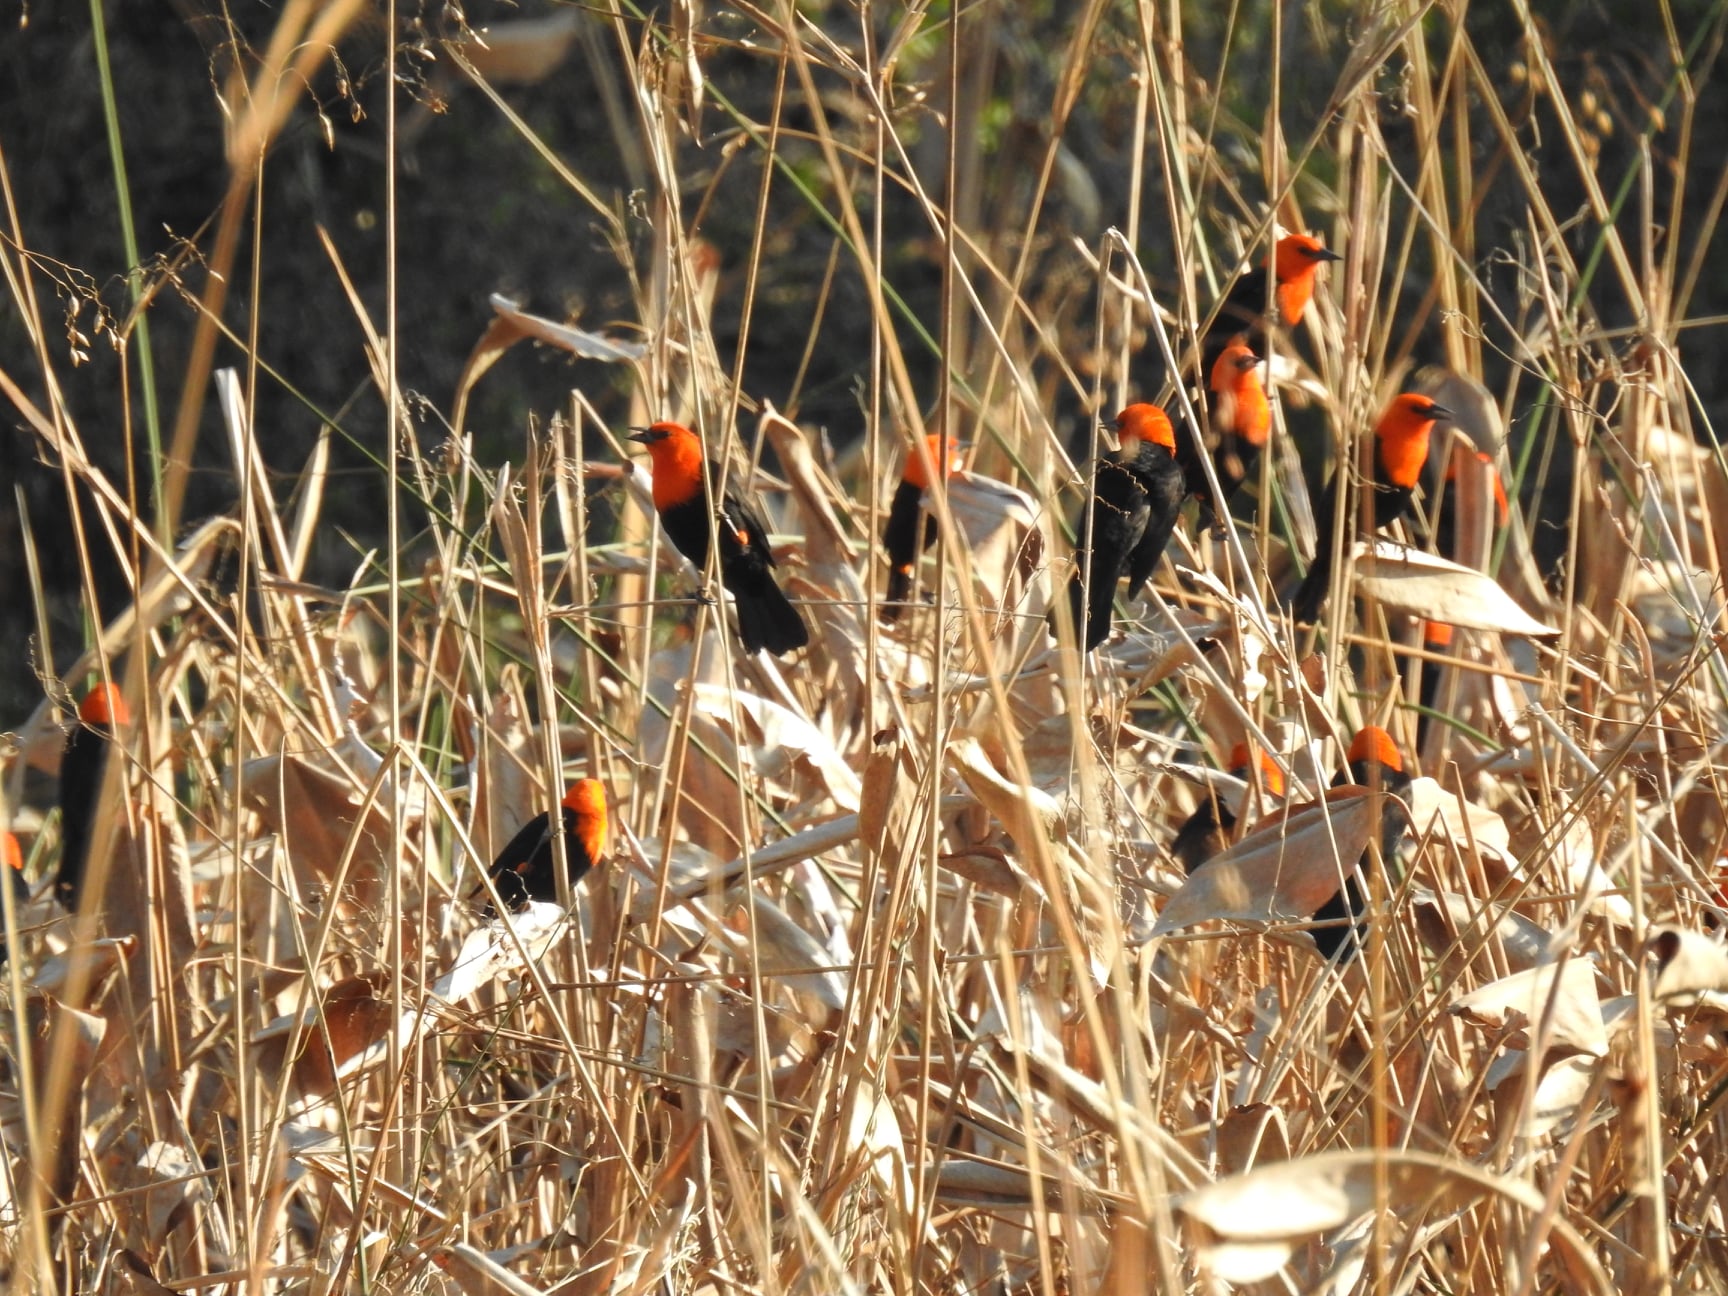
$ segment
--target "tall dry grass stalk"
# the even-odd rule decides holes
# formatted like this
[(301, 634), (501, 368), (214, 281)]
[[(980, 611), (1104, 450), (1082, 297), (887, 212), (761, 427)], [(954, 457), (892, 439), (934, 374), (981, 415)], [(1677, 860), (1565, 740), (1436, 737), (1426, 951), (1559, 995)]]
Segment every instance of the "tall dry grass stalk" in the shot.
[[(1521, 2), (1523, 100), (1494, 83), (1457, 5), (1391, 6), (1361, 16), (1324, 106), (1295, 138), (1282, 73), (1261, 97), (1189, 59), (1181, 8), (1087, 3), (1051, 57), (1039, 135), (1010, 167), (984, 147), (1002, 51), (988, 9), (704, 6), (682, 2), (651, 22), (611, 5), (531, 36), (587, 42), (622, 86), (608, 128), (643, 180), (629, 200), (596, 189), (491, 88), (484, 40), (439, 47), (587, 204), (636, 290), (636, 333), (577, 330), (504, 306), (449, 391), (455, 433), (429, 454), (404, 412), (393, 352), (415, 321), (373, 317), (325, 240), (362, 330), (390, 444), (372, 448), (389, 525), (346, 583), (315, 583), (308, 557), (331, 493), (328, 432), (290, 490), (272, 488), (254, 419), (257, 385), (281, 380), (225, 308), (226, 285), (260, 260), (242, 238), (272, 141), (359, 6), (290, 4), (252, 70), (226, 86), (232, 179), (216, 225), (160, 501), (96, 469), (59, 393), (64, 363), (0, 153), (10, 224), (0, 263), (34, 352), (0, 364), (0, 392), (62, 474), (85, 557), (112, 552), (133, 597), (57, 682), (8, 753), (7, 812), (41, 870), (56, 833), (21, 804), (26, 766), (53, 769), (70, 694), (97, 675), (120, 682), (137, 718), (109, 772), (99, 871), (135, 880), (137, 908), (56, 919), (49, 888), (5, 901), (10, 1073), (2, 1249), (18, 1290), (737, 1292), (1718, 1290), (1728, 1279), (1721, 1203), (1724, 957), (1702, 934), (1720, 923), (1723, 466), (1687, 382), (1680, 337), (1722, 205), (1688, 225), (1690, 168), (1658, 177), (1651, 140), (1690, 160), (1697, 84), (1715, 70), (1716, 26), (1670, 27), (1673, 59), (1630, 172), (1602, 171), (1598, 136)], [(1282, 228), (1315, 228), (1344, 255), (1278, 366), (1279, 451), (1266, 457), (1258, 522), (1178, 544), (1126, 635), (1086, 661), (1045, 631), (1085, 455), (1067, 436), (1174, 372), (1216, 292)], [(1444, 653), (1424, 652), (1405, 571), (1360, 561), (1361, 601), (1334, 598), (1318, 641), (1280, 616), (1271, 573), (1315, 531), (1289, 423), (1327, 431), (1315, 450), (1348, 471), (1379, 406), (1411, 382), (1451, 382), (1479, 425), (1528, 424), (1500, 457), (1511, 513), (1499, 526), (1474, 454), (1454, 480), (1464, 552), (1517, 600), (1491, 613), (1478, 584), (1429, 609), (1478, 623)], [(765, 486), (790, 588), (816, 629), (800, 660), (745, 659), (664, 542), (595, 391), (538, 420), (513, 463), (478, 463), (462, 410), (498, 353), (526, 336), (619, 364), (629, 376), (629, 422), (675, 417), (699, 428), (725, 474)], [(1255, 736), (1308, 789), (1323, 788), (1352, 729), (1386, 725), (1419, 769), (1411, 844), (1374, 879), (1364, 957), (1328, 967), (1277, 897), (1365, 844), (1379, 793), (1285, 812), (1241, 849), (1272, 864), (1259, 894), (1185, 880), (1165, 846), (1236, 737)], [(577, 775), (601, 778), (614, 804), (613, 861), (578, 890), (571, 918), (486, 927), (464, 902), (498, 847)], [(922, 577), (930, 599), (889, 629), (875, 617), (880, 525), (896, 464), (930, 430), (968, 443), (968, 469), (930, 499), (942, 538)], [(783, 286), (771, 236), (790, 218), (819, 221), (834, 241), (792, 391), (746, 391), (746, 362)], [(840, 278), (856, 278), (870, 323), (857, 438), (839, 447), (789, 417)], [(238, 506), (188, 532), (176, 514), (218, 339), (250, 357), (214, 379)], [(1106, 78), (1132, 84), (1124, 205), (1107, 209), (1070, 141)], [(1565, 140), (1587, 211), (1556, 211), (1527, 154), (1534, 112)], [(919, 320), (883, 267), (912, 238), (941, 264), (939, 316)], [(755, 238), (726, 276), (695, 217), (700, 201), (753, 205)], [(773, 86), (755, 120), (704, 73), (723, 46)], [(1565, 525), (1563, 579), (1546, 586), (1530, 555), (1537, 515)], [(1510, 240), (1478, 219), (1486, 185), (1515, 188), (1523, 226)], [(1410, 661), (1439, 674), (1442, 718), (1419, 735)], [(738, 292), (739, 345), (715, 343), (716, 292)], [(599, 493), (622, 503), (616, 539), (590, 524)], [(1398, 93), (1410, 139), (1388, 140), (1383, 97)], [(759, 166), (712, 169), (716, 141)], [(1148, 221), (1169, 227), (1157, 261), (1140, 242)], [(1287, 40), (1277, 6), (1255, 42)], [(1419, 351), (1452, 374), (1412, 378)]]

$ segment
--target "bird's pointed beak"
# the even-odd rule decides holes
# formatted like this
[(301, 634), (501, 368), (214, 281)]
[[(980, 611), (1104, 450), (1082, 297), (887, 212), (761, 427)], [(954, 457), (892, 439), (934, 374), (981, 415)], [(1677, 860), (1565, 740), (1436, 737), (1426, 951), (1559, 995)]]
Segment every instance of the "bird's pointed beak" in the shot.
[(633, 427), (625, 439), (646, 446), (653, 440), (651, 430), (647, 428)]
[(1316, 261), (1329, 262), (1334, 262), (1342, 260), (1342, 255), (1328, 248), (1321, 248), (1314, 254)]
[(1429, 413), (1435, 420), (1449, 419), (1453, 417), (1453, 412), (1447, 408), (1436, 403), (1431, 402), (1431, 407)]

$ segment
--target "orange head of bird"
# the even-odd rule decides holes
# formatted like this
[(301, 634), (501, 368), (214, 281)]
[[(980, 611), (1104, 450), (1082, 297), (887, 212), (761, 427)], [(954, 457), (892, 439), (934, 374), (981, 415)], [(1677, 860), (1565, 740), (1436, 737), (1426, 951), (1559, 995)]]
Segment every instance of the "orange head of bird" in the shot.
[(657, 509), (673, 507), (691, 499), (703, 484), (703, 453), (701, 439), (688, 428), (670, 421), (660, 421), (644, 429), (634, 429), (627, 439), (647, 447), (653, 466), (652, 498)]
[(24, 864), (21, 848), (15, 836), (9, 831), (2, 831), (0, 835), (0, 864), (13, 870), (22, 871)]
[[(1264, 790), (1273, 796), (1283, 796), (1285, 792), (1284, 774), (1266, 751), (1260, 749), (1257, 762)], [(1230, 755), (1230, 771), (1245, 777), (1251, 762), (1248, 743), (1236, 743)]]
[(1312, 295), (1316, 271), (1320, 264), (1341, 259), (1338, 254), (1327, 249), (1317, 240), (1305, 234), (1290, 234), (1279, 240), (1271, 257), (1273, 274), (1277, 282), (1276, 295), (1282, 319), (1288, 327), (1298, 324)]
[(1116, 417), (1115, 426), (1121, 449), (1125, 456), (1132, 456), (1140, 441), (1149, 441), (1174, 452), (1175, 442), (1173, 427), (1169, 418), (1159, 406), (1147, 403), (1135, 403), (1124, 408)]
[(92, 726), (105, 726), (111, 728), (129, 723), (129, 712), (119, 688), (114, 684), (102, 683), (97, 685), (86, 694), (79, 706), (79, 718), (82, 723)]
[(1355, 735), (1347, 752), (1346, 761), (1353, 766), (1359, 762), (1372, 761), (1390, 771), (1403, 772), (1402, 758), (1395, 743), (1385, 730), (1376, 726), (1366, 726)]
[(1215, 397), (1210, 410), (1214, 426), (1233, 432), (1255, 446), (1263, 446), (1269, 436), (1271, 425), (1271, 409), (1259, 376), (1260, 360), (1239, 336), (1218, 355), (1210, 376), (1210, 388)]
[[(930, 466), (943, 464), (943, 443), (945, 439), (941, 434), (931, 434), (924, 439), (924, 453), (915, 447), (907, 457), (903, 472), (903, 480), (920, 491), (928, 489), (930, 482)], [(962, 467), (960, 449), (952, 439), (948, 439), (948, 454), (946, 464), (942, 467), (941, 475), (944, 480)]]
[(607, 803), (603, 785), (598, 779), (584, 778), (571, 784), (562, 801), (563, 807), (573, 815), (574, 823), (572, 831), (592, 863), (597, 863), (604, 850), (607, 827)]
[(1414, 486), (1427, 459), (1432, 428), (1437, 420), (1451, 416), (1450, 411), (1427, 397), (1416, 393), (1403, 393), (1394, 398), (1375, 426), (1374, 433), (1378, 441), (1378, 457), (1390, 482), (1400, 486)]

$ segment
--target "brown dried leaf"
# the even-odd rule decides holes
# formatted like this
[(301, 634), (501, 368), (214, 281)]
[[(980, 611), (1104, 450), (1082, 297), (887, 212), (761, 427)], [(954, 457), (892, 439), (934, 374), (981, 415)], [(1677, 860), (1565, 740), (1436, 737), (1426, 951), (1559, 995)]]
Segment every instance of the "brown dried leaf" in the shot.
[(1217, 1125), (1217, 1154), (1219, 1163), (1226, 1173), (1242, 1173), (1258, 1165), (1289, 1160), (1290, 1150), (1285, 1119), (1281, 1110), (1269, 1104), (1261, 1102), (1232, 1108)]
[(967, 786), (1023, 850), (1030, 850), (1032, 842), (1041, 836), (1048, 841), (1066, 840), (1067, 835), (1066, 819), (1061, 804), (1040, 788), (1018, 785), (995, 768), (976, 739), (964, 738), (949, 744), (948, 757)]
[[(447, 43), (461, 51), (467, 65), (494, 86), (537, 85), (563, 63), (579, 31), (582, 18), (578, 10), (559, 10), (545, 17), (498, 20)], [(462, 59), (455, 62), (466, 73)]]
[(346, 893), (358, 907), (370, 908), (380, 897), (390, 854), (392, 823), (384, 799), (375, 798), (362, 819), (360, 811), (365, 795), (349, 779), (316, 766), (297, 754), (256, 758), (242, 766), (241, 791), (245, 804), (281, 837), (300, 886), (312, 893), (336, 884), (351, 840), (353, 844), (352, 858), (343, 881)]
[(1370, 838), (1375, 822), (1373, 798), (1367, 788), (1349, 786), (1329, 790), (1324, 801), (1290, 808), (1264, 819), (1234, 846), (1204, 863), (1167, 902), (1152, 933), (1160, 936), (1205, 921), (1279, 922), (1310, 918), (1339, 889), (1344, 872), (1355, 867)]
[(465, 1296), (542, 1296), (541, 1290), (518, 1277), (482, 1251), (466, 1244), (456, 1243), (434, 1249), (431, 1253), (432, 1262), (448, 1276)]

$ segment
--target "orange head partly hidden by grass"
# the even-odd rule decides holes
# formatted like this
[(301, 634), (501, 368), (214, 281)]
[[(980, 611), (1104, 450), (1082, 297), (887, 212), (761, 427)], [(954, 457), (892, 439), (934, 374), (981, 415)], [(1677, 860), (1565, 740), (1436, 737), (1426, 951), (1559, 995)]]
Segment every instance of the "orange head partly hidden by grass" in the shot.
[(571, 784), (561, 804), (574, 815), (573, 834), (587, 854), (590, 863), (597, 863), (604, 851), (607, 828), (607, 803), (603, 786), (598, 779), (585, 778)]
[[(1264, 789), (1270, 795), (1283, 796), (1285, 792), (1285, 783), (1283, 773), (1267, 752), (1258, 751), (1258, 764)], [(1250, 765), (1250, 751), (1247, 743), (1236, 743), (1230, 755), (1230, 771), (1245, 777)]]
[(87, 725), (113, 728), (129, 724), (129, 713), (119, 688), (112, 684), (99, 684), (86, 694), (79, 707), (79, 720)]
[(1415, 486), (1428, 456), (1431, 431), (1436, 421), (1450, 415), (1450, 411), (1423, 395), (1405, 392), (1394, 398), (1375, 426), (1374, 433), (1378, 441), (1377, 458), (1386, 484), (1407, 487)]
[(1385, 769), (1397, 772), (1403, 771), (1402, 759), (1397, 747), (1388, 733), (1384, 729), (1374, 726), (1366, 726), (1355, 735), (1347, 753), (1346, 762), (1352, 765), (1362, 761), (1375, 761)]
[(1259, 376), (1260, 359), (1241, 339), (1237, 338), (1218, 355), (1210, 376), (1210, 388), (1216, 397), (1213, 407), (1214, 426), (1224, 424), (1228, 430), (1256, 447), (1264, 446), (1269, 436), (1271, 424), (1270, 406)]
[(1271, 257), (1273, 274), (1277, 282), (1276, 297), (1282, 319), (1288, 327), (1299, 323), (1313, 292), (1316, 269), (1324, 262), (1340, 260), (1339, 255), (1325, 248), (1318, 240), (1303, 234), (1290, 234), (1279, 240)]
[[(921, 491), (927, 489), (930, 483), (929, 466), (942, 463), (942, 443), (944, 439), (939, 433), (925, 437), (926, 454), (919, 453), (915, 448), (907, 457), (903, 472), (903, 480)], [(942, 472), (944, 479), (961, 468), (961, 456), (957, 445), (950, 439), (948, 461)]]
[(1147, 403), (1136, 403), (1126, 407), (1117, 415), (1115, 426), (1124, 456), (1131, 455), (1138, 446), (1131, 446), (1130, 442), (1149, 441), (1174, 452), (1175, 442), (1173, 427), (1168, 417), (1160, 407)]
[(1431, 649), (1441, 649), (1451, 646), (1454, 628), (1451, 624), (1430, 620), (1424, 622), (1424, 645)]
[(21, 872), (24, 865), (23, 855), (16, 837), (9, 831), (0, 832), (0, 865)]
[(634, 432), (628, 439), (647, 447), (653, 466), (652, 498), (656, 509), (662, 511), (686, 503), (695, 498), (704, 486), (704, 457), (700, 438), (692, 431), (676, 423), (663, 421)]

